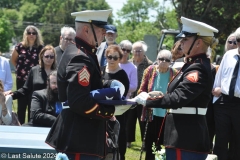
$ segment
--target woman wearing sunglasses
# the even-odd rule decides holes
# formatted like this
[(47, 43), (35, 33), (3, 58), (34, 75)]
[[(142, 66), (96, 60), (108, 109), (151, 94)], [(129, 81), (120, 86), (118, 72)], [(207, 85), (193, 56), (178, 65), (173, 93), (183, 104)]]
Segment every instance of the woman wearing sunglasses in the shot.
[[(167, 91), (167, 88), (168, 84), (176, 74), (177, 70), (170, 67), (170, 63), (172, 58), (172, 53), (168, 50), (162, 50), (158, 53), (157, 58), (157, 63), (156, 65), (152, 65), (145, 69), (143, 75), (143, 76), (140, 87), (138, 91), (138, 95), (142, 92), (161, 91), (164, 95)], [(166, 113), (166, 109), (158, 108), (148, 109), (144, 107), (142, 111), (141, 121), (148, 121), (148, 127), (146, 131), (145, 147), (146, 153), (145, 160), (155, 160), (155, 156), (152, 152), (152, 146), (154, 142), (156, 143), (158, 138), (160, 138), (160, 140), (158, 144), (157, 143), (157, 148), (161, 148), (160, 147), (163, 143), (163, 138), (162, 133), (160, 137), (159, 135), (160, 127), (163, 121), (164, 117)]]
[[(235, 33), (231, 33), (228, 37), (225, 43), (224, 53), (225, 53), (229, 50), (237, 48), (237, 45)], [(216, 60), (216, 65), (220, 65), (220, 64), (222, 60), (222, 57), (224, 56), (219, 56)]]
[[(27, 102), (29, 107), (28, 108), (28, 113), (30, 118), (30, 111), (31, 97), (33, 92), (37, 90), (45, 89), (47, 85), (47, 77), (52, 71), (56, 69), (56, 53), (54, 47), (50, 45), (46, 45), (41, 51), (39, 55), (39, 65), (32, 67), (32, 68), (29, 73), (25, 83), (24, 86), (16, 91), (12, 92), (13, 91), (5, 92), (5, 95), (12, 95), (13, 100), (14, 99), (18, 99), (25, 96), (26, 97), (28, 97), (28, 101)], [(18, 107), (23, 107), (21, 106), (20, 106)]]
[(138, 80), (137, 77), (137, 69), (135, 65), (131, 62), (128, 61), (129, 57), (129, 56), (131, 53), (132, 47), (132, 43), (128, 40), (122, 40), (119, 45), (121, 48), (123, 52), (123, 56), (119, 64), (122, 69), (127, 73), (129, 80), (130, 84), (129, 86), (129, 90), (126, 98), (130, 98), (132, 92), (136, 91), (137, 87)]
[[(112, 80), (114, 79), (120, 81), (125, 87), (125, 91), (123, 96), (126, 97), (129, 89), (129, 81), (128, 77), (126, 73), (123, 69), (121, 69), (119, 65), (121, 58), (122, 60), (123, 54), (121, 48), (117, 45), (110, 45), (106, 50), (105, 54), (107, 61), (107, 65), (101, 68), (103, 76), (102, 75), (103, 80), (103, 84), (105, 80)], [(119, 139), (118, 138), (119, 146), (120, 160), (125, 160), (126, 146), (126, 117), (125, 112), (124, 114), (117, 116), (116, 117), (120, 124)]]
[[(22, 88), (24, 84), (27, 79), (30, 69), (38, 64), (38, 56), (43, 47), (43, 42), (41, 34), (38, 28), (34, 26), (30, 25), (28, 26), (27, 26), (23, 33), (23, 37), (22, 42), (21, 42), (15, 46), (15, 49), (12, 54), (11, 60), (12, 64), (16, 67), (16, 85), (17, 89), (18, 89)], [(26, 102), (30, 101), (25, 97), (21, 97), (23, 98), (18, 99), (18, 117), (21, 124), (24, 123), (25, 119), (25, 114), (28, 103)]]

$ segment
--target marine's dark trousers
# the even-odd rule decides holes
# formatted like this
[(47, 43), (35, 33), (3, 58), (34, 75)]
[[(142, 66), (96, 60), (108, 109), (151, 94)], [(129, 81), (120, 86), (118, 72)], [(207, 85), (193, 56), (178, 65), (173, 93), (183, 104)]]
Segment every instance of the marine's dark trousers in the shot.
[[(240, 98), (235, 98), (231, 99), (228, 95), (223, 95), (215, 102), (214, 106), (214, 110), (216, 129), (216, 134), (214, 152), (218, 157), (218, 160), (239, 160), (240, 158), (240, 106)], [(229, 155), (229, 151), (228, 144), (231, 139), (233, 134), (237, 136), (234, 137), (234, 150)]]
[(171, 148), (166, 148), (166, 160), (204, 160), (206, 159), (208, 154), (207, 153), (203, 153), (193, 152), (177, 149)]
[(215, 134), (215, 127), (214, 114), (214, 110), (212, 102), (212, 100), (211, 100), (208, 105), (206, 116), (206, 119), (208, 127), (209, 136), (210, 142), (210, 146), (212, 152), (213, 146), (213, 141)]
[(120, 125), (120, 128), (118, 142), (119, 146), (120, 160), (125, 160), (126, 146), (127, 141), (126, 138), (126, 117), (125, 112), (124, 114), (117, 116), (116, 115), (116, 119), (119, 121)]
[[(23, 124), (25, 121), (26, 110), (29, 103), (29, 97), (28, 95), (20, 98), (19, 98), (17, 102), (18, 106), (18, 112), (17, 110), (18, 118), (20, 123)], [(17, 90), (23, 87), (25, 82), (26, 81), (22, 81), (16, 80), (16, 84)], [(28, 107), (28, 122), (30, 119), (30, 107)]]

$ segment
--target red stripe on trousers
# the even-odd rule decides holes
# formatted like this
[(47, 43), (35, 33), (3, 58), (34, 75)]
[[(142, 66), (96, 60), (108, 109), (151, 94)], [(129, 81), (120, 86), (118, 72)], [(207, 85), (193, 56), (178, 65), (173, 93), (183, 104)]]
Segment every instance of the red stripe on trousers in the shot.
[(78, 153), (79, 154), (75, 154), (75, 160), (80, 160), (80, 154)]
[(176, 149), (176, 160), (181, 160), (181, 150), (180, 149)]

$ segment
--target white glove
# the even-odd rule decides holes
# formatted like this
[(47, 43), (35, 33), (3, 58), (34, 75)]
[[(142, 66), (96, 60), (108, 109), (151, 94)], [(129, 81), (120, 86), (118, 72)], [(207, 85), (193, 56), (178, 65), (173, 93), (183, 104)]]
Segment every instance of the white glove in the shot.
[(110, 88), (119, 88), (121, 96), (122, 99), (123, 96), (125, 91), (125, 87), (121, 82), (117, 80), (113, 80), (111, 83)]
[(146, 92), (142, 92), (134, 98), (137, 103), (142, 105), (145, 106), (146, 105), (146, 101), (149, 97), (149, 94)]

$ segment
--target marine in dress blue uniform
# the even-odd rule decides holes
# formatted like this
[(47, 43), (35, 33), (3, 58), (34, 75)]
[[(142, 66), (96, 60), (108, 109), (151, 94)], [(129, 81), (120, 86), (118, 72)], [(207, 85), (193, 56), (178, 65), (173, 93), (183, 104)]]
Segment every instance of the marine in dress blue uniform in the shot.
[(205, 115), (206, 114), (207, 106), (211, 98), (211, 93), (213, 81), (211, 70), (210, 59), (208, 59), (206, 53), (208, 47), (214, 43), (213, 32), (218, 32), (218, 30), (204, 23), (181, 17), (183, 27), (182, 32), (177, 36), (182, 38), (181, 45), (186, 57), (184, 65), (175, 77), (170, 83), (168, 87), (168, 93), (162, 97), (157, 97), (153, 99), (147, 99), (147, 94), (140, 95), (135, 98), (137, 102), (151, 108), (164, 108), (168, 109), (168, 113), (166, 117), (164, 136), (164, 143), (166, 150), (166, 154), (167, 160), (187, 160), (191, 159), (198, 160), (205, 160), (210, 149), (208, 132)]
[[(91, 91), (103, 88), (103, 85), (101, 79), (101, 74), (97, 59), (96, 52), (98, 44), (101, 38), (98, 33), (95, 33), (95, 27), (102, 28), (107, 24), (107, 19), (112, 10), (102, 10), (100, 11), (85, 11), (72, 13), (73, 16), (76, 16), (75, 23), (82, 23), (85, 33), (79, 33), (80, 28), (77, 28), (77, 34), (75, 40), (76, 44), (69, 45), (65, 51), (59, 65), (57, 79), (59, 94), (59, 98), (62, 103), (68, 100), (69, 108), (63, 109), (53, 125), (47, 137), (46, 141), (50, 146), (54, 147), (57, 151), (66, 153), (68, 156), (72, 154), (74, 159), (79, 159), (83, 160), (87, 159), (96, 160), (103, 158), (106, 153), (105, 142), (106, 144), (106, 121), (110, 119), (114, 114), (115, 108), (113, 105), (99, 104), (90, 94)], [(84, 37), (80, 34), (91, 34), (88, 32), (93, 32), (92, 37)], [(90, 44), (89, 38), (95, 39), (96, 44)]]

